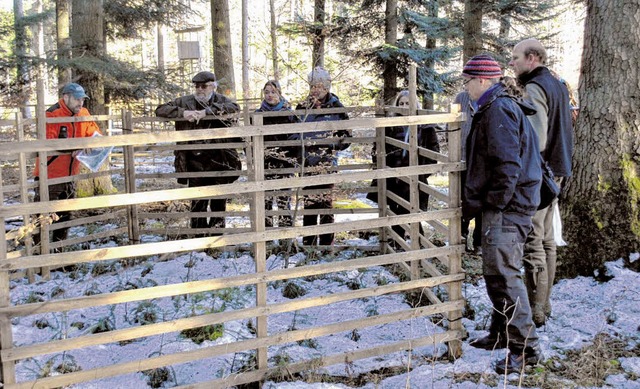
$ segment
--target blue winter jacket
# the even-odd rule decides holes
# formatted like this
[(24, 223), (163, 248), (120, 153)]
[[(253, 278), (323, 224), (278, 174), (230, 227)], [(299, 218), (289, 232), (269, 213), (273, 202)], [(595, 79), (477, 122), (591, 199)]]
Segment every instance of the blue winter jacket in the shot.
[(540, 199), (540, 189), (542, 173), (541, 166), (541, 158), (536, 134), (525, 114), (535, 113), (533, 107), (522, 100), (518, 100), (507, 93), (504, 86), (499, 83), (490, 88), (479, 100), (478, 110), (472, 118), (471, 132), (467, 140), (467, 178), (463, 193), (463, 217), (472, 218), (486, 210), (518, 213), (531, 216), (536, 212)]

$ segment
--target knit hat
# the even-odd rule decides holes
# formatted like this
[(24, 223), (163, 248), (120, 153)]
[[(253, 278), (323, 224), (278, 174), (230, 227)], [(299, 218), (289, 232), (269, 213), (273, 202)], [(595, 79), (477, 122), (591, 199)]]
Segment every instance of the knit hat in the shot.
[(465, 65), (462, 74), (463, 77), (472, 78), (479, 78), (486, 79), (499, 78), (503, 76), (501, 68), (497, 61), (489, 55), (485, 54), (473, 56)]
[(331, 77), (328, 71), (321, 67), (316, 67), (308, 74), (308, 81), (311, 86), (318, 83), (324, 84), (325, 88), (330, 89), (331, 85)]

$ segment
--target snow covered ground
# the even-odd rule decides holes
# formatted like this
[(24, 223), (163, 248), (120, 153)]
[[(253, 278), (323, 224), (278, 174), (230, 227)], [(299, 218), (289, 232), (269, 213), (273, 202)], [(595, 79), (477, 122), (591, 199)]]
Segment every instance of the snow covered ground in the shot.
[[(505, 349), (492, 352), (471, 348), (465, 340), (462, 358), (447, 362), (445, 347), (429, 347), (355, 362), (347, 366), (339, 364), (321, 370), (333, 383), (309, 383), (291, 376), (286, 382), (266, 382), (266, 388), (412, 388), (557, 387), (585, 387), (561, 374), (569, 354), (595, 342), (597, 334), (607, 334), (613, 339), (624, 342), (627, 356), (602, 363), (612, 363), (616, 373), (607, 376), (602, 384), (592, 387), (640, 388), (640, 331), (640, 278), (638, 274), (623, 267), (623, 260), (606, 263), (610, 280), (603, 283), (587, 277), (559, 281), (552, 291), (553, 315), (539, 334), (548, 362), (532, 370), (524, 377), (513, 374), (507, 377), (498, 376), (493, 370), (492, 362), (504, 356)], [(168, 261), (148, 260), (135, 266), (125, 267), (115, 261), (105, 269), (88, 268), (74, 272), (53, 272), (51, 281), (32, 284), (19, 280), (12, 283), (13, 303), (49, 299), (51, 295), (79, 296), (147, 286), (241, 274), (253, 271), (254, 263), (248, 252), (218, 252), (215, 258), (204, 252), (192, 252)], [(158, 299), (148, 303), (129, 304), (58, 314), (31, 315), (13, 320), (14, 343), (23, 345), (77, 336), (101, 328), (119, 329), (136, 326), (145, 321), (159, 321), (188, 316), (189, 312), (205, 313), (253, 306), (254, 290), (248, 287), (175, 298)], [(283, 359), (292, 362), (325, 354), (357, 349), (360, 345), (383, 344), (426, 333), (444, 331), (426, 317), (330, 336), (320, 337), (302, 344), (293, 343), (270, 349), (270, 360)], [(138, 358), (145, 358), (201, 347), (190, 339), (175, 333), (128, 342), (116, 343), (67, 352), (64, 356), (67, 363), (85, 370)], [(269, 320), (269, 330), (275, 332), (298, 329), (395, 311), (408, 305), (401, 294), (356, 300), (329, 306), (275, 315)], [(221, 377), (241, 368), (249, 358), (248, 354), (240, 353), (226, 357), (172, 366), (168, 379), (160, 387), (170, 387)], [(331, 277), (300, 280), (296, 283), (307, 291), (305, 297), (348, 290), (355, 283), (364, 287), (398, 280), (383, 266), (359, 271), (336, 273)], [(491, 307), (480, 279), (477, 284), (465, 283), (463, 291), (472, 312), (463, 322), (471, 338), (484, 335)], [(63, 360), (61, 354), (17, 362), (18, 381), (55, 374), (55, 368)], [(141, 372), (74, 386), (78, 388), (148, 388), (149, 378)], [(201, 346), (226, 343), (253, 337), (248, 322), (226, 322), (222, 336), (214, 341), (205, 341)], [(292, 255), (271, 255), (267, 268), (280, 268), (309, 260), (304, 252)], [(282, 291), (286, 283), (269, 283), (268, 298), (270, 302), (286, 301)], [(333, 261), (345, 260), (359, 254), (356, 250), (341, 252)], [(393, 376), (386, 377), (385, 370), (394, 372)]]
[[(265, 388), (333, 389), (338, 388), (517, 388), (640, 388), (640, 275), (625, 268), (621, 259), (612, 258), (606, 265), (610, 280), (601, 283), (591, 276), (559, 281), (552, 290), (553, 315), (538, 333), (547, 361), (521, 376), (515, 374), (505, 377), (495, 374), (492, 365), (496, 359), (504, 357), (505, 349), (492, 352), (470, 347), (465, 339), (462, 357), (452, 361), (447, 360), (445, 347), (428, 347), (321, 369), (325, 383), (312, 382), (310, 377), (289, 376), (284, 382), (266, 381)], [(12, 304), (72, 297), (249, 273), (254, 271), (254, 261), (247, 249), (233, 252), (199, 252), (183, 253), (169, 261), (154, 257), (127, 266), (117, 261), (90, 265), (72, 272), (53, 272), (51, 280), (28, 284), (25, 280), (11, 281)], [(240, 309), (254, 304), (255, 292), (251, 286), (136, 303), (58, 314), (31, 315), (12, 320), (14, 343), (18, 346), (74, 337), (94, 332), (126, 328), (198, 314)], [(145, 338), (131, 342), (114, 343), (19, 361), (16, 366), (18, 382), (58, 374), (55, 369), (64, 361), (68, 368), (85, 370), (197, 348), (252, 338), (252, 325), (246, 321), (226, 323), (220, 337), (198, 345), (192, 339), (173, 333)], [(444, 330), (425, 317), (361, 330), (316, 338), (312, 341), (269, 348), (270, 364), (280, 361), (291, 362), (331, 353), (351, 351), (362, 345), (382, 344)], [(395, 311), (409, 307), (402, 294), (356, 300), (308, 310), (274, 315), (269, 321), (269, 332), (299, 329)], [(296, 280), (297, 284), (305, 289), (307, 297), (348, 290), (356, 285), (364, 287), (396, 282), (398, 277), (383, 266), (337, 273), (331, 276)], [(171, 387), (223, 377), (248, 365), (250, 356), (247, 352), (224, 357), (172, 366), (160, 387)], [(490, 304), (482, 279), (464, 284), (463, 293), (469, 305), (463, 323), (471, 338), (485, 335), (490, 313)], [(310, 261), (340, 261), (363, 255), (355, 249), (341, 252), (329, 258), (312, 258), (306, 253), (272, 255), (268, 260), (268, 270)], [(77, 388), (149, 388), (150, 377), (139, 372), (73, 386)], [(287, 301), (283, 294), (286, 282), (269, 283), (268, 296), (270, 303)], [(70, 232), (80, 236), (85, 232), (79, 226)], [(145, 236), (144, 242), (157, 241), (159, 237)], [(352, 245), (375, 243), (353, 240)], [(636, 253), (629, 260), (638, 261), (640, 256)], [(116, 245), (106, 241), (105, 246)]]

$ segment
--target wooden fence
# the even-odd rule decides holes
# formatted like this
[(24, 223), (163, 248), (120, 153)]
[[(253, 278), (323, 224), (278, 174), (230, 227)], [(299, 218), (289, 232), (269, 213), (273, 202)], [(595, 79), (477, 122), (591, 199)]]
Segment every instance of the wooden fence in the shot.
[[(254, 115), (254, 124), (213, 130), (140, 132), (145, 123), (166, 121), (158, 118), (136, 117), (125, 111), (119, 116), (95, 116), (85, 120), (111, 120), (121, 126), (122, 135), (62, 140), (24, 140), (24, 125), (37, 125), (40, 134), (46, 123), (84, 120), (80, 118), (33, 119), (29, 121), (15, 120), (17, 142), (0, 144), (3, 204), (0, 208), (0, 222), (17, 227), (0, 233), (0, 256), (0, 357), (4, 388), (43, 388), (58, 387), (244, 351), (255, 352), (255, 367), (250, 369), (186, 386), (192, 388), (225, 387), (263, 380), (279, 369), (266, 355), (271, 347), (344, 331), (437, 314), (444, 315), (447, 328), (442, 332), (295, 363), (286, 366), (290, 373), (446, 342), (452, 355), (459, 356), (464, 332), (460, 319), (463, 306), (460, 225), (460, 173), (465, 167), (461, 160), (459, 122), (464, 119), (458, 112), (391, 117), (359, 117), (346, 121), (261, 126), (263, 115)], [(65, 298), (55, 297), (45, 301), (23, 302), (12, 298), (12, 281), (22, 277), (46, 283), (50, 276), (49, 269), (110, 261), (133, 262), (140, 259), (215, 248), (226, 249), (233, 246), (249, 247), (256, 264), (254, 273)], [(157, 322), (104, 332), (42, 342), (14, 344), (12, 319), (48, 313), (60, 314), (224, 289), (232, 287), (251, 287), (255, 293), (255, 306)], [(91, 348), (238, 320), (252, 320), (255, 324), (255, 338), (228, 344), (202, 345), (189, 350), (85, 370), (16, 382), (16, 363), (21, 360)], [(354, 161), (308, 175), (301, 169), (265, 171), (263, 163), (265, 148), (277, 146), (263, 140), (266, 135), (346, 130), (355, 132), (348, 142), (365, 147), (377, 141), (378, 165)], [(194, 147), (183, 142), (242, 137), (242, 143), (211, 144), (210, 147), (231, 147), (246, 150), (246, 167), (240, 180), (231, 184), (190, 188), (175, 185), (175, 178), (195, 175), (149, 169), (144, 158), (170, 164), (173, 149)], [(310, 213), (358, 214), (375, 213), (367, 220), (346, 220), (315, 226), (265, 227), (265, 217), (284, 212), (265, 209), (265, 196), (284, 195), (296, 198), (316, 193), (302, 188), (323, 184), (334, 184), (343, 193), (362, 193), (378, 190), (379, 208), (306, 210), (292, 206), (294, 216)], [(296, 247), (300, 236), (349, 231), (353, 234), (373, 230), (380, 234), (376, 255), (337, 262), (315, 264), (279, 269), (267, 269), (266, 262), (270, 241), (292, 239)], [(270, 315), (329, 305), (343, 301), (419, 290), (429, 298), (430, 305), (349, 321), (281, 332), (268, 327)], [(370, 267), (398, 265), (409, 275), (396, 283), (356, 290), (276, 303), (267, 298), (267, 284), (279, 281), (322, 276)], [(62, 149), (80, 149), (114, 146), (110, 170), (68, 178), (48, 179), (45, 174), (38, 183), (29, 179), (35, 155), (42, 161)], [(193, 230), (188, 227), (189, 212), (179, 210), (186, 200), (217, 197), (229, 198), (237, 205), (248, 205), (219, 216), (244, 218), (241, 227), (228, 225), (218, 230)], [(48, 201), (46, 184), (93, 178), (106, 175), (114, 179), (118, 193), (66, 200)], [(47, 224), (41, 216), (62, 211), (75, 211), (76, 217), (63, 226), (72, 227), (96, 225), (96, 232), (54, 243), (42, 238), (40, 249), (32, 246), (29, 225), (39, 217), (41, 236), (45, 237), (61, 223)], [(448, 123), (448, 155), (417, 147), (417, 124)], [(411, 166), (399, 168), (384, 167), (384, 152), (386, 143), (407, 149), (412, 156)], [(399, 177), (410, 184), (412, 193), (409, 203), (386, 191), (384, 178)], [(385, 138), (384, 127), (410, 125), (411, 135), (408, 144)], [(420, 174), (448, 175), (448, 191), (417, 182)], [(419, 210), (418, 191), (426, 191), (444, 207), (426, 212)], [(386, 206), (387, 196), (412, 211), (405, 215), (393, 215)], [(435, 242), (420, 231), (420, 223), (428, 223), (447, 245)], [(439, 162), (431, 165), (418, 165), (419, 153)], [(396, 224), (404, 227), (410, 239), (406, 240), (390, 228)], [(264, 180), (269, 173), (291, 173), (285, 178)], [(303, 141), (306, 145), (332, 143), (332, 139)], [(41, 202), (32, 202), (30, 192), (40, 190)], [(116, 241), (116, 247), (97, 244), (101, 240)], [(446, 298), (434, 292), (434, 288), (446, 288)], [(152, 226), (148, 220), (163, 220), (163, 227)], [(161, 238), (151, 243), (141, 237), (150, 235)], [(375, 178), (380, 184), (376, 190), (367, 184)], [(223, 235), (192, 237), (213, 232)], [(299, 147), (302, 141), (290, 141)]]

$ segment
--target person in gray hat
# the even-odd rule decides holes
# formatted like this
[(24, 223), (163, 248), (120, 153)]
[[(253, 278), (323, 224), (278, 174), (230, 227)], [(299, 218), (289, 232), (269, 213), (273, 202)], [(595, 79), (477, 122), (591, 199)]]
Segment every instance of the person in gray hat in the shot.
[[(217, 81), (214, 73), (207, 71), (201, 71), (192, 78), (193, 86), (193, 93), (158, 106), (155, 111), (157, 116), (167, 118), (184, 119), (175, 122), (176, 131), (202, 129), (225, 128), (235, 124), (234, 120), (207, 117), (235, 113), (241, 111), (239, 105), (223, 95), (216, 92), (217, 88)], [(179, 183), (186, 184), (190, 187), (196, 187), (231, 183), (237, 179), (241, 168), (241, 162), (236, 149), (203, 149), (174, 150), (175, 158), (174, 164), (176, 173), (199, 172), (237, 171), (238, 174), (213, 177), (204, 176), (184, 178), (178, 178)], [(191, 201), (191, 212), (207, 212), (209, 207), (211, 212), (224, 212), (226, 208), (226, 199), (195, 199)], [(224, 217), (192, 217), (190, 224), (191, 228), (203, 229), (208, 228), (224, 228)], [(198, 144), (242, 142), (241, 138), (226, 138), (187, 142), (187, 144)]]
[[(332, 79), (328, 71), (321, 67), (316, 67), (307, 75), (310, 88), (310, 92), (307, 98), (296, 106), (296, 110), (304, 110), (303, 122), (314, 122), (348, 120), (348, 116), (346, 112), (326, 113), (316, 113), (315, 110), (344, 107), (338, 96), (331, 92)], [(323, 130), (300, 134), (295, 134), (289, 139), (296, 140), (305, 140), (312, 139), (325, 140), (331, 138), (339, 138), (339, 143), (328, 145), (324, 144), (312, 145), (308, 144), (303, 147), (297, 148), (298, 165), (308, 167), (317, 167), (324, 166), (329, 172), (337, 163), (336, 152), (347, 149), (351, 143), (343, 141), (351, 135), (349, 130), (340, 130), (332, 131)], [(324, 193), (317, 195), (304, 196), (304, 210), (326, 210), (332, 208), (332, 190), (335, 184), (322, 184), (304, 187), (303, 190), (312, 190), (323, 189)], [(317, 214), (303, 215), (303, 226), (311, 226), (321, 224), (332, 224), (334, 220), (334, 214)], [(328, 246), (333, 244), (334, 234), (328, 233), (317, 236), (312, 235), (303, 237), (303, 244), (308, 245), (319, 245)]]

